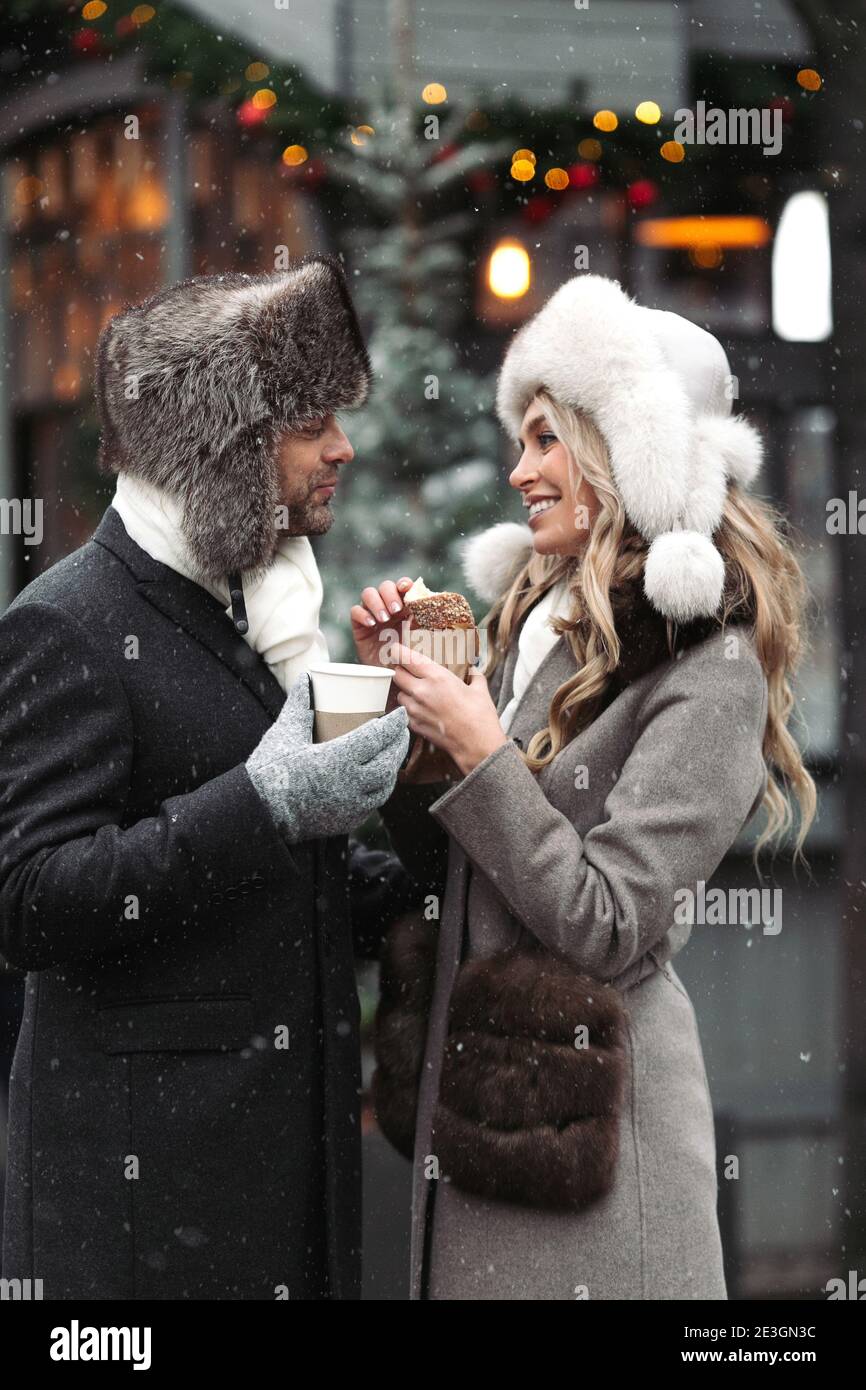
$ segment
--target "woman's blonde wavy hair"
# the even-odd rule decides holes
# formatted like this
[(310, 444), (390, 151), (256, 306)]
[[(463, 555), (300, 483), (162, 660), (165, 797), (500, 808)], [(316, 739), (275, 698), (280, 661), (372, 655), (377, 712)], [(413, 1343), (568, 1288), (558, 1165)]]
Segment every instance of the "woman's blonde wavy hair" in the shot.
[[(487, 616), (488, 658), (484, 674), (489, 677), (503, 659), (523, 615), (550, 587), (568, 574), (572, 607), (569, 617), (552, 619), (553, 629), (565, 635), (580, 669), (557, 689), (551, 701), (547, 727), (533, 736), (523, 756), (533, 773), (548, 765), (579, 728), (590, 721), (620, 661), (621, 646), (615, 623), (613, 595), (641, 581), (648, 545), (628, 520), (612, 478), (605, 441), (589, 416), (558, 403), (543, 389), (536, 394), (568, 456), (575, 498), (584, 478), (598, 497), (599, 510), (580, 556), (541, 555), (533, 552)], [(777, 847), (793, 825), (792, 793), (799, 809), (794, 858), (802, 858), (802, 846), (815, 813), (816, 790), (788, 724), (795, 704), (790, 681), (804, 654), (806, 584), (787, 538), (785, 520), (767, 504), (731, 483), (714, 541), (725, 562), (726, 576), (720, 626), (733, 614), (747, 617), (768, 686), (768, 718), (762, 746), (769, 778), (763, 802), (767, 820), (755, 847), (755, 858), (769, 840)], [(673, 650), (673, 624), (668, 621), (668, 644)]]

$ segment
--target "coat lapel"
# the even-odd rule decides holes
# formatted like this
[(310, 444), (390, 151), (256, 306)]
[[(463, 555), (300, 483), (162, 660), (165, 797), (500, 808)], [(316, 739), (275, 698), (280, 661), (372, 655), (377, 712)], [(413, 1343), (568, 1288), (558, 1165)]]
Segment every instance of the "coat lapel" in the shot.
[(272, 718), (276, 718), (285, 700), (285, 692), (259, 654), (254, 651), (236, 630), (220, 602), (209, 591), (153, 558), (130, 538), (117, 511), (109, 505), (94, 533), (93, 540), (111, 551), (132, 573), (144, 598), (178, 627), (209, 650), (254, 694)]
[(507, 735), (513, 739), (519, 739), (524, 748), (535, 732), (546, 727), (551, 700), (557, 688), (574, 674), (577, 669), (574, 657), (565, 637), (561, 636), (555, 644), (547, 653), (529, 682), (515, 709)]
[[(573, 675), (577, 668), (571, 649), (564, 636), (560, 636), (541, 662), (530, 680), (515, 709), (508, 732), (510, 738), (519, 739), (524, 747), (534, 733), (546, 725), (551, 697), (561, 683)], [(530, 608), (523, 616), (510, 644), (505, 659), (501, 682), (496, 700), (497, 713), (501, 714), (513, 696), (513, 681), (518, 655), (518, 642), (521, 630), (531, 610)]]

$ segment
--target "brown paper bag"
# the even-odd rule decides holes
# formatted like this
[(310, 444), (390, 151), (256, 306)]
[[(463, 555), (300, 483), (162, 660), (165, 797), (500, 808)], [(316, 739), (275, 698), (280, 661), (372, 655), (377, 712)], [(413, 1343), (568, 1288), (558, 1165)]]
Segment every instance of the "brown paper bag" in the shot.
[[(407, 645), (443, 665), (467, 684), (470, 672), (479, 652), (478, 628), (425, 629), (419, 627), (410, 629)], [(419, 784), (446, 781), (452, 782), (460, 780), (462, 775), (450, 755), (430, 741), (413, 734), (409, 756), (405, 766), (398, 775), (398, 781)]]

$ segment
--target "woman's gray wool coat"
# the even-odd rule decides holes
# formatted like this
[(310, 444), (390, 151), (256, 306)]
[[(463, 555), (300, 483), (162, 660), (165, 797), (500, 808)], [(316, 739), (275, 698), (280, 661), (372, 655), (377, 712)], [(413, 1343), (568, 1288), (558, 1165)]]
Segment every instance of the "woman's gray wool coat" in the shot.
[(42, 1280), (45, 1299), (204, 1299), (253, 1300), (357, 1298), (360, 1292), (360, 1061), (352, 942), (374, 956), (387, 912), (418, 899), (393, 857), (351, 846), (344, 835), (287, 846), (251, 783), (243, 763), (280, 711), (286, 693), (208, 591), (151, 558), (129, 538), (118, 513), (109, 506), (91, 541), (29, 584), (0, 620), (0, 951), (28, 973), (24, 1019), (12, 1070), (3, 1276)]
[[(411, 1297), (436, 1299), (521, 1300), (608, 1299), (726, 1299), (717, 1211), (717, 1175), (712, 1108), (694, 1008), (670, 960), (687, 942), (692, 926), (675, 924), (676, 891), (709, 879), (762, 798), (767, 778), (761, 747), (767, 709), (767, 683), (746, 629), (736, 628), (736, 641), (719, 631), (634, 681), (535, 777), (517, 753), (545, 723), (552, 694), (577, 668), (564, 635), (550, 650), (519, 701), (505, 743), (449, 788), (399, 785), (382, 811), (394, 846), (412, 874), (434, 888), (447, 877), (439, 933), (437, 972), (420, 1091), (414, 1165)], [(521, 1207), (472, 1195), (424, 1175), (444, 1046), (449, 997), (460, 959), (487, 956), (526, 939), (528, 933), (581, 971), (621, 989), (628, 1017), (629, 1080), (621, 1116), (619, 1154), (613, 1187), (598, 1203), (577, 1214)], [(489, 684), (500, 713), (511, 698), (517, 636)]]

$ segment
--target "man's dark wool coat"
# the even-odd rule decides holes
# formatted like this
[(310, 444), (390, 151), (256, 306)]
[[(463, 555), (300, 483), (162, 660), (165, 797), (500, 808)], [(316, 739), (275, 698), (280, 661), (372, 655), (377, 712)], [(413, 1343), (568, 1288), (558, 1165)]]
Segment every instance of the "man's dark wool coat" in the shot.
[(352, 948), (372, 955), (389, 920), (422, 896), (395, 860), (340, 836), (288, 846), (250, 781), (243, 763), (280, 710), (286, 694), (208, 591), (154, 560), (128, 537), (118, 513), (109, 506), (90, 542), (29, 584), (0, 619), (0, 954), (28, 973), (25, 1014), (12, 1072), (3, 1277), (42, 1279), (44, 1299), (279, 1299), (358, 1298), (360, 1281), (359, 1010)]

